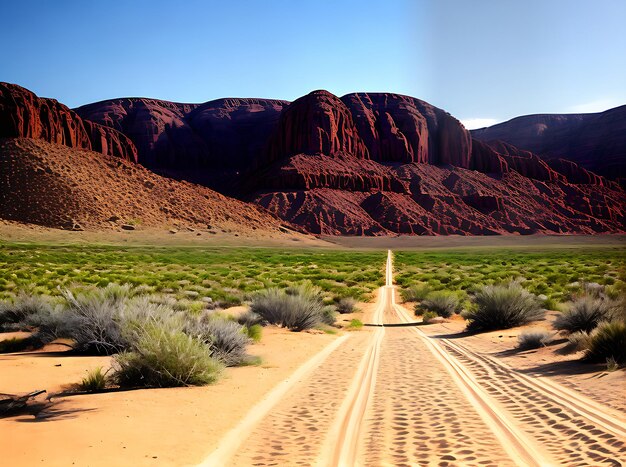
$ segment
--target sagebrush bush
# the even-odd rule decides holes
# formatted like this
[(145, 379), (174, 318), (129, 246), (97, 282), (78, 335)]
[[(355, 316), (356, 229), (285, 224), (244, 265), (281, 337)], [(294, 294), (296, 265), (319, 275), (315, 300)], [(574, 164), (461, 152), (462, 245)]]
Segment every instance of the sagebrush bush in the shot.
[(186, 333), (209, 346), (213, 356), (220, 361), (226, 366), (237, 366), (245, 364), (249, 357), (246, 352), (247, 347), (250, 343), (250, 339), (244, 327), (236, 322), (219, 318), (214, 318), (207, 314), (197, 318), (191, 318), (185, 329)]
[(26, 330), (29, 326), (29, 319), (34, 316), (51, 314), (54, 306), (51, 298), (44, 295), (35, 295), (21, 292), (12, 300), (8, 300), (0, 301), (0, 331)]
[(353, 297), (344, 297), (339, 300), (336, 306), (336, 311), (341, 314), (351, 313), (355, 311), (356, 301)]
[(446, 318), (449, 318), (452, 314), (459, 313), (463, 307), (459, 296), (455, 293), (447, 291), (435, 291), (427, 295), (416, 308), (421, 310), (434, 312), (439, 316)]
[(611, 359), (618, 363), (622, 363), (626, 362), (626, 323), (619, 321), (600, 323), (594, 331), (590, 334), (585, 351), (585, 359), (594, 362), (606, 361)]
[(250, 328), (253, 326), (263, 324), (263, 318), (259, 315), (249, 310), (237, 316), (236, 321), (243, 326)]
[(473, 306), (462, 315), (469, 321), (467, 328), (471, 331), (483, 331), (510, 328), (543, 318), (545, 311), (536, 296), (522, 287), (519, 282), (512, 282), (502, 285), (490, 285), (480, 288), (471, 299)]
[(110, 355), (129, 348), (129, 335), (124, 333), (120, 324), (120, 316), (124, 305), (122, 299), (102, 289), (92, 293), (75, 295), (70, 290), (65, 290), (63, 294), (67, 302), (66, 308), (55, 316), (53, 322), (49, 325), (54, 326), (56, 337), (68, 338), (74, 340), (74, 349), (82, 353), (102, 355)]
[(289, 292), (273, 288), (270, 288), (256, 294), (253, 298), (251, 304), (251, 311), (257, 314), (270, 324), (275, 324), (289, 329), (293, 331), (300, 331), (312, 328), (323, 322), (325, 314), (328, 321), (328, 310), (323, 304), (318, 295), (313, 294), (306, 292), (301, 294), (294, 291), (293, 289)]
[(209, 384), (216, 381), (222, 369), (221, 363), (216, 359), (212, 357), (209, 346), (177, 329), (172, 329), (156, 323), (149, 323), (138, 331), (138, 340), (134, 343), (131, 351), (125, 351), (114, 356), (115, 368), (114, 378), (119, 385), (125, 387), (163, 387), (201, 385)]
[(546, 345), (550, 340), (551, 336), (547, 331), (539, 330), (529, 330), (521, 333), (518, 337), (518, 348), (523, 350), (534, 349), (539, 348)]
[(413, 285), (407, 288), (402, 289), (400, 293), (401, 297), (404, 302), (416, 302), (425, 299), (428, 294), (431, 293), (432, 289), (428, 284), (419, 284)]
[(616, 310), (615, 302), (607, 299), (586, 295), (576, 299), (567, 305), (567, 309), (558, 316), (554, 323), (554, 328), (561, 331), (572, 333), (580, 331), (591, 332), (600, 322), (610, 320), (613, 316)]

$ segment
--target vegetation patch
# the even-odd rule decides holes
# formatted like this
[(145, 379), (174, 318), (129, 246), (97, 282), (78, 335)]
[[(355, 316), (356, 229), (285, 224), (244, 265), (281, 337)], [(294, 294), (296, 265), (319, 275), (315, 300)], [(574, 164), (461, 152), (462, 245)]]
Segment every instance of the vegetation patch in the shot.
[(543, 318), (545, 311), (542, 307), (540, 300), (521, 286), (519, 282), (514, 281), (506, 284), (484, 286), (471, 297), (472, 307), (462, 315), (468, 320), (467, 328), (471, 331), (485, 331), (509, 328), (522, 325)]
[(537, 349), (546, 345), (550, 342), (551, 338), (550, 334), (546, 331), (540, 330), (530, 330), (522, 333), (518, 336), (518, 348), (521, 350)]
[(448, 318), (455, 314), (461, 313), (462, 307), (462, 303), (457, 293), (448, 291), (436, 291), (428, 294), (421, 302), (417, 304), (415, 310), (417, 315), (421, 315), (426, 311), (430, 311), (441, 317)]

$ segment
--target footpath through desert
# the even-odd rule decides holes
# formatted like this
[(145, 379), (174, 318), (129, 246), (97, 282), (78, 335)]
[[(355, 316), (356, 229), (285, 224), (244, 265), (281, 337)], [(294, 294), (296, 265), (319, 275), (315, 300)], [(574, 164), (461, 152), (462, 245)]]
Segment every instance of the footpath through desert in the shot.
[(396, 303), (393, 276), (392, 253), (388, 251), (385, 273), (385, 285), (378, 290), (378, 299), (365, 330), (344, 335), (301, 367), (292, 377), (280, 384), (224, 438), (217, 449), (201, 464), (206, 466), (237, 465), (315, 465), (319, 466), (388, 465), (514, 465), (535, 466), (558, 465), (618, 465), (626, 459), (626, 425), (621, 417), (606, 407), (552, 381), (519, 373), (490, 356), (474, 352), (456, 340), (430, 337), (423, 332), (407, 310)]

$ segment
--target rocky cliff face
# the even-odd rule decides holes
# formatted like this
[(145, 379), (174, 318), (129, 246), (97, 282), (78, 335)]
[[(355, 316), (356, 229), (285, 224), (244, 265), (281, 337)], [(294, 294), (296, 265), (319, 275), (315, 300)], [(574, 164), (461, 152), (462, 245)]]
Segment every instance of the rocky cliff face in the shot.
[(0, 137), (23, 137), (43, 140), (48, 142), (71, 147), (93, 150), (103, 154), (122, 158), (129, 161), (137, 162), (137, 152), (131, 140), (123, 134), (109, 127), (84, 120), (73, 111), (64, 105), (53, 99), (40, 98), (28, 90), (14, 84), (0, 83)]
[[(14, 105), (6, 98), (1, 99), (0, 122), (10, 122), (11, 134), (41, 138), (68, 145), (89, 145), (100, 152), (123, 156), (128, 150), (115, 135), (125, 133), (137, 149), (140, 164), (170, 177), (194, 181), (257, 203), (278, 217), (314, 233), (361, 235), (411, 234), (418, 235), (459, 234), (463, 235), (622, 232), (625, 219), (626, 196), (621, 186), (561, 157), (547, 162), (533, 152), (500, 140), (486, 142), (472, 138), (460, 122), (444, 111), (412, 97), (385, 93), (355, 93), (339, 98), (326, 91), (315, 91), (293, 102), (264, 99), (222, 99), (199, 104), (184, 104), (141, 98), (116, 99), (79, 107), (76, 114), (55, 101), (37, 99), (34, 95)], [(612, 115), (609, 127), (619, 131), (619, 115)], [(530, 133), (539, 134), (545, 122), (541, 119)], [(567, 128), (567, 120), (558, 128)]]
[(612, 179), (626, 178), (626, 105), (599, 113), (587, 114), (555, 114), (522, 116), (491, 127), (471, 131), (473, 138), (485, 141), (500, 140), (534, 153), (547, 160), (562, 159), (572, 160), (583, 168)]
[(445, 112), (423, 101), (407, 96), (384, 93), (358, 93), (345, 95), (342, 100), (351, 111), (359, 133), (366, 143), (371, 159), (379, 161), (415, 162), (435, 164), (448, 164), (469, 168), (471, 151), (471, 139), (469, 133), (456, 119)]

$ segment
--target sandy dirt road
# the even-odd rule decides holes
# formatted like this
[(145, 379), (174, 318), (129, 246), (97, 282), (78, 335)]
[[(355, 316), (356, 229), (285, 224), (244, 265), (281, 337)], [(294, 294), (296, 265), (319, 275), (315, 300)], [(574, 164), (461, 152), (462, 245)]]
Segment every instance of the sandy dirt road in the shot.
[[(386, 285), (379, 290), (377, 305), (365, 331), (350, 334), (307, 369), (307, 374), (293, 384), (259, 420), (239, 437), (229, 441), (230, 456), (222, 464), (266, 466), (301, 465), (338, 466), (491, 465), (495, 466), (518, 465), (622, 465), (626, 459), (626, 426), (623, 415), (551, 381), (527, 376), (486, 355), (470, 351), (460, 340), (432, 338), (423, 333), (408, 311), (396, 304), (391, 251), (386, 264)], [(213, 456), (203, 465), (215, 465)]]

